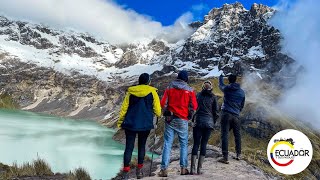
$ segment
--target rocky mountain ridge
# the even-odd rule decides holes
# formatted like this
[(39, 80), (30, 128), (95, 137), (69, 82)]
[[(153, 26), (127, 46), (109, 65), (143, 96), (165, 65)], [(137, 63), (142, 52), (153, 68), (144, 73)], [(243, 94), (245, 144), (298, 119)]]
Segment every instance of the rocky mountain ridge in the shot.
[(281, 36), (279, 31), (270, 25), (268, 21), (276, 11), (264, 5), (253, 4), (250, 10), (246, 10), (240, 2), (233, 4), (226, 4), (222, 7), (212, 9), (204, 18), (204, 22), (196, 22), (191, 24), (195, 31), (189, 38), (171, 44), (161, 39), (147, 39), (140, 42), (134, 42), (130, 44), (114, 45), (86, 33), (59, 30), (43, 25), (13, 20), (0, 16), (0, 49), (19, 59), (23, 62), (29, 62), (44, 67), (50, 68), (69, 75), (74, 71), (84, 75), (95, 76), (104, 81), (112, 83), (116, 79), (122, 78), (126, 79), (136, 75), (147, 69), (148, 73), (163, 70), (163, 65), (190, 70), (195, 75), (210, 77), (215, 76), (221, 72), (242, 74), (249, 71), (257, 72), (257, 76), (269, 76), (280, 71), (284, 65), (293, 62), (291, 58), (281, 53), (280, 42)]

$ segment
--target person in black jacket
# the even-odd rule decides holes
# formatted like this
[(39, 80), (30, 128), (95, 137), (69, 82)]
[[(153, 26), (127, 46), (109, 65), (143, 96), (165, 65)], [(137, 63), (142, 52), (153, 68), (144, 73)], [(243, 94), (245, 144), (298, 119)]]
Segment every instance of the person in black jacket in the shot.
[[(212, 91), (212, 83), (209, 81), (205, 81), (202, 87), (202, 91), (197, 95), (198, 109), (194, 117), (195, 124), (193, 129), (193, 133), (194, 143), (192, 150), (191, 164), (191, 168), (190, 173), (193, 174), (202, 174), (201, 170), (204, 160), (206, 153), (206, 148), (207, 144), (215, 123), (218, 117), (217, 113), (218, 109), (217, 101), (215, 96)], [(200, 156), (198, 162), (197, 172), (196, 173), (195, 162), (197, 158), (199, 146), (200, 146)]]

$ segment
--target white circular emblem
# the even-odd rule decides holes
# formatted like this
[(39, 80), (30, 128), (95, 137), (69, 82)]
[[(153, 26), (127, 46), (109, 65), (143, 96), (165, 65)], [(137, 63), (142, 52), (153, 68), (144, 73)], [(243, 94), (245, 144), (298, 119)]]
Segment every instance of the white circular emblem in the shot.
[(279, 172), (284, 174), (291, 175), (299, 173), (306, 169), (310, 163), (312, 159), (313, 154), (313, 150), (312, 145), (309, 139), (306, 135), (299, 131), (291, 129), (286, 129), (288, 130), (283, 130), (274, 135), (269, 142), (267, 152), (268, 159), (273, 168)]

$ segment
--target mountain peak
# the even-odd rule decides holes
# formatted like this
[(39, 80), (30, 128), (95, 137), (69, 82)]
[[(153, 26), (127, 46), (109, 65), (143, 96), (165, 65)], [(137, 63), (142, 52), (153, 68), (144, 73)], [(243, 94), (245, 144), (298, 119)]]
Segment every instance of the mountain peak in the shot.
[(254, 3), (251, 7), (250, 12), (253, 17), (257, 17), (256, 18), (269, 13), (273, 13), (275, 10), (270, 7), (266, 6), (266, 5)]
[(225, 4), (220, 8), (213, 8), (205, 17), (205, 22), (203, 23), (207, 23), (209, 20), (220, 19), (224, 17), (228, 17), (233, 18), (236, 16), (237, 16), (242, 12), (247, 11), (241, 3), (237, 2), (236, 3), (230, 4)]
[(243, 7), (242, 3), (238, 2), (236, 2), (231, 4), (225, 3), (222, 7), (222, 9), (228, 9), (237, 8), (244, 9), (244, 5)]

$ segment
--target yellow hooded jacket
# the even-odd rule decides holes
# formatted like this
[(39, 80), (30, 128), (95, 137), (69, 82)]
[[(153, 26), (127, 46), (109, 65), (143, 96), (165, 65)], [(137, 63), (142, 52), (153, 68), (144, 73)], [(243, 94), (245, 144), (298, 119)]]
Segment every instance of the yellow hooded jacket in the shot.
[(120, 115), (119, 119), (117, 123), (118, 128), (121, 128), (121, 126), (125, 118), (129, 107), (129, 103), (130, 95), (133, 95), (137, 97), (144, 97), (152, 93), (153, 99), (153, 112), (156, 116), (160, 117), (161, 115), (161, 110), (160, 101), (159, 97), (157, 93), (157, 89), (148, 85), (137, 85), (135, 86), (129, 87), (124, 100), (121, 108)]

